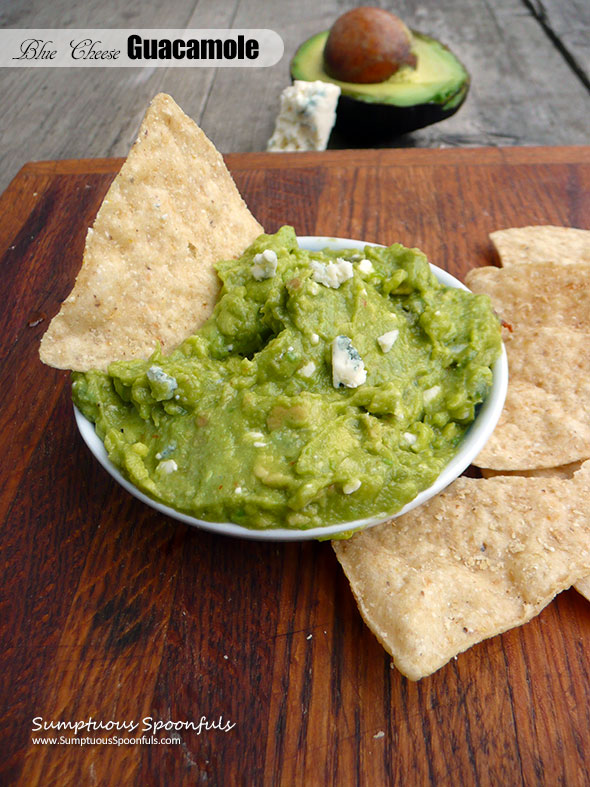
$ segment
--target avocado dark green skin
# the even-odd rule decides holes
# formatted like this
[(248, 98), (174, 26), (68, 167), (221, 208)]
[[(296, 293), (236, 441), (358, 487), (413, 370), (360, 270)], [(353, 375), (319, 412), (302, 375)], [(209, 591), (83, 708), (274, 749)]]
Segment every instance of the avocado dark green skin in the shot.
[[(447, 92), (442, 99), (419, 103), (408, 106), (399, 106), (388, 101), (376, 101), (374, 96), (367, 100), (362, 99), (363, 85), (359, 85), (359, 96), (341, 94), (338, 102), (336, 123), (332, 139), (337, 139), (343, 143), (358, 146), (384, 145), (403, 135), (443, 120), (455, 114), (465, 101), (470, 88), (470, 77), (464, 66), (448, 48), (439, 41), (423, 34), (412, 31), (413, 34), (423, 40), (431, 41), (439, 47), (449, 53), (462, 71), (462, 77), (457, 83), (457, 90), (451, 94)], [(297, 62), (307, 44), (321, 36), (317, 35), (300, 45), (291, 61), (290, 72), (292, 80), (310, 78), (301, 76)]]
[(369, 103), (347, 96), (341, 95), (338, 102), (336, 123), (334, 129), (340, 140), (359, 146), (363, 146), (383, 144), (400, 136), (441, 121), (455, 114), (464, 102), (468, 93), (470, 83), (468, 79), (452, 98), (443, 105), (433, 102), (404, 107), (381, 103)]

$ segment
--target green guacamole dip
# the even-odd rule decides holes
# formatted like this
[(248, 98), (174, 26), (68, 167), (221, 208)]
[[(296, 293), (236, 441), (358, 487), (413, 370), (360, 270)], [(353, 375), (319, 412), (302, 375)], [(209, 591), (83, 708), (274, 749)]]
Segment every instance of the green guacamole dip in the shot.
[(107, 374), (96, 371), (73, 374), (73, 400), (84, 415), (94, 423), (112, 461), (140, 489), (159, 501), (207, 521), (229, 521), (251, 528), (309, 528), (395, 512), (431, 484), (454, 453), (492, 383), (491, 366), (501, 351), (500, 327), (487, 297), (439, 285), (422, 253), (399, 245), (359, 250), (311, 252), (300, 250), (292, 227), (284, 227), (274, 235), (261, 235), (239, 260), (223, 261), (216, 266), (224, 288), (210, 320), (166, 358), (157, 350), (150, 359), (111, 363)]

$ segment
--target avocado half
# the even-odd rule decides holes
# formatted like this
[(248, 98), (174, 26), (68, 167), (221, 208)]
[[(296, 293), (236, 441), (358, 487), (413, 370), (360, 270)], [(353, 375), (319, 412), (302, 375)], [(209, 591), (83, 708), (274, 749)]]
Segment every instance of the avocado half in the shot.
[(413, 131), (448, 118), (458, 110), (467, 96), (470, 80), (467, 70), (451, 51), (440, 42), (426, 35), (412, 31), (413, 41), (412, 51), (416, 54), (418, 62), (416, 69), (404, 66), (384, 82), (365, 84), (343, 82), (329, 77), (324, 68), (323, 53), (329, 31), (324, 31), (307, 40), (299, 47), (292, 60), (290, 69), (292, 80), (314, 81), (319, 80), (337, 84), (341, 89), (335, 128), (341, 137), (363, 144), (375, 143)]

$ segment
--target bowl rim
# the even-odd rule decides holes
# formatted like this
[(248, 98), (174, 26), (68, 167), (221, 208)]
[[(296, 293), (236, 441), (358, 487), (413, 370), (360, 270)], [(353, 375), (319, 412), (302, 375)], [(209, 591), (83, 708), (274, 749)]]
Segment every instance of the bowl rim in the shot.
[[(160, 513), (195, 527), (223, 535), (253, 540), (274, 541), (298, 541), (341, 537), (348, 532), (375, 526), (399, 517), (438, 494), (458, 477), (473, 461), (493, 432), (503, 408), (508, 386), (508, 365), (505, 347), (502, 342), (501, 354), (492, 367), (493, 382), (487, 397), (465, 435), (456, 454), (443, 469), (435, 481), (395, 514), (379, 515), (342, 523), (306, 529), (285, 528), (265, 529), (252, 529), (230, 522), (210, 522), (177, 510), (150, 497), (136, 487), (121, 474), (119, 470), (109, 459), (103, 442), (97, 435), (93, 424), (74, 406), (75, 420), (83, 440), (93, 455), (106, 471), (125, 489), (136, 498)], [(330, 236), (297, 236), (301, 248), (310, 251), (318, 251), (324, 248), (331, 248), (336, 250), (352, 248), (362, 250), (367, 246), (383, 247), (383, 244)], [(437, 279), (444, 285), (469, 291), (465, 285), (447, 271), (429, 262)]]

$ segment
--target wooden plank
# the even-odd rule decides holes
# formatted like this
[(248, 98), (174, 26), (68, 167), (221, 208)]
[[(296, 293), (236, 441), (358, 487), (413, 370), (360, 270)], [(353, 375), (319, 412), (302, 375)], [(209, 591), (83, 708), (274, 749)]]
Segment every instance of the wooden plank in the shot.
[[(53, 664), (67, 662), (68, 654), (64, 651), (58, 659), (60, 638), (97, 524), (96, 519), (87, 517), (92, 500), (88, 496), (84, 477), (64, 486), (59, 481), (64, 463), (95, 472), (96, 468), (89, 466), (87, 451), (76, 436), (71, 419), (70, 394), (58, 388), (58, 399), (50, 396), (51, 376), (39, 386), (29, 377), (23, 379), (22, 397), (25, 407), (15, 413), (15, 424), (31, 417), (33, 429), (24, 434), (21, 429), (5, 429), (3, 447), (9, 454), (10, 467), (2, 465), (2, 481), (14, 474), (17, 479), (16, 490), (12, 484), (2, 492), (2, 564), (6, 587), (0, 599), (0, 641), (2, 645), (0, 707), (7, 726), (1, 732), (0, 782), (14, 785), (23, 766), (24, 751), (30, 746), (31, 719), (41, 714), (43, 698), (49, 687), (47, 676)], [(41, 396), (47, 410), (46, 421), (25, 406), (31, 400), (26, 394), (27, 387)], [(28, 451), (27, 439), (33, 437), (34, 452)], [(39, 381), (39, 368), (32, 367), (36, 377)], [(22, 452), (12, 450), (12, 442), (20, 448)]]
[[(28, 785), (68, 783), (215, 784), (527, 784), (582, 783), (590, 767), (584, 742), (590, 733), (590, 672), (586, 664), (590, 627), (587, 602), (570, 590), (528, 625), (477, 645), (429, 678), (412, 684), (391, 668), (389, 658), (365, 626), (328, 543), (262, 544), (222, 538), (168, 521), (122, 492), (94, 461), (77, 435), (70, 408), (67, 374), (42, 368), (36, 357), (42, 323), (29, 328), (23, 316), (38, 304), (55, 309), (77, 273), (86, 228), (121, 160), (38, 162), (24, 167), (2, 203), (0, 282), (10, 284), (3, 325), (0, 373), (5, 405), (0, 411), (0, 432), (3, 436), (0, 539), (6, 579), (0, 604), (1, 783)], [(226, 157), (247, 202), (269, 230), (288, 218), (299, 231), (420, 244), (436, 262), (458, 275), (493, 258), (487, 232), (508, 224), (553, 223), (590, 227), (590, 148), (342, 151), (296, 156), (253, 153)], [(31, 743), (31, 721), (36, 715), (53, 721), (86, 719), (198, 721), (202, 715), (236, 723), (230, 731), (174, 732), (178, 743), (158, 746), (37, 746)], [(13, 244), (18, 257), (5, 257)]]
[[(110, 482), (102, 478), (97, 486), (107, 486), (108, 493), (95, 497), (96, 508), (88, 512), (89, 521), (100, 523), (89, 547), (77, 589), (70, 601), (68, 617), (64, 622), (52, 662), (46, 665), (43, 678), (46, 689), (38, 695), (35, 715), (45, 719), (66, 719), (139, 720), (149, 717), (176, 584), (175, 556), (182, 543), (182, 530), (129, 498), (122, 498)], [(92, 783), (92, 774), (97, 773), (104, 784), (106, 773), (113, 784), (134, 783), (142, 758), (141, 746), (128, 747), (123, 758), (116, 744), (102, 748), (90, 745), (83, 748), (65, 746), (30, 746), (25, 757), (20, 784), (62, 783), (65, 773), (71, 781)], [(89, 737), (98, 737), (91, 732), (85, 732)], [(80, 489), (85, 486), (80, 477)]]
[(590, 5), (584, 0), (569, 0), (565, 2), (558, 0), (523, 0), (524, 4), (539, 23), (552, 43), (560, 52), (572, 70), (585, 87), (590, 91), (590, 49), (588, 42), (590, 35)]
[[(64, 386), (65, 375), (51, 369), (49, 379), (54, 380), (44, 399), (37, 396), (35, 381), (42, 367), (38, 357), (37, 343), (59, 305), (70, 291), (77, 263), (81, 258), (84, 241), (84, 228), (89, 226), (102, 200), (112, 176), (96, 180), (91, 185), (85, 176), (70, 176), (65, 181), (56, 176), (50, 180), (46, 174), (24, 172), (0, 200), (0, 237), (4, 236), (6, 244), (0, 258), (4, 292), (10, 292), (11, 308), (0, 311), (0, 327), (4, 340), (0, 354), (0, 382), (7, 394), (0, 416), (0, 428), (5, 435), (10, 434), (12, 439), (7, 441), (2, 460), (12, 471), (6, 474), (4, 493), (0, 502), (0, 516), (5, 514), (22, 479), (21, 474), (35, 450)], [(63, 217), (74, 214), (78, 216), (79, 230), (75, 234)], [(49, 267), (43, 262), (57, 249), (61, 250), (54, 266)], [(16, 394), (17, 386), (22, 386), (22, 393)], [(22, 272), (26, 267), (28, 275), (23, 277)]]
[[(297, 153), (261, 153), (225, 154), (224, 159), (236, 178), (244, 171), (310, 168), (322, 169), (369, 166), (373, 167), (392, 166), (398, 163), (403, 166), (418, 165), (438, 167), (443, 160), (445, 164), (467, 164), (471, 167), (486, 165), (548, 164), (548, 152), (545, 147), (522, 147), (464, 149), (458, 148), (445, 150), (443, 156), (439, 150), (419, 149), (389, 150), (350, 150)], [(55, 161), (34, 161), (24, 165), (15, 181), (15, 187), (21, 187), (21, 176), (32, 174), (116, 174), (123, 162), (123, 158), (67, 159)], [(590, 162), (590, 152), (587, 146), (551, 147), (551, 164), (583, 164)]]
[[(581, 682), (572, 676), (587, 673), (587, 662), (585, 651), (590, 633), (590, 624), (586, 600), (570, 590), (560, 595), (554, 603), (541, 614), (535, 627), (523, 627), (512, 632), (507, 645), (507, 667), (510, 685), (515, 699), (513, 704), (515, 725), (522, 761), (522, 771), (528, 783), (549, 784), (583, 784), (586, 780), (590, 764), (587, 750), (578, 731), (586, 727), (590, 721), (587, 701), (583, 699), (585, 679)], [(550, 626), (554, 632), (551, 644), (545, 639), (544, 630)]]

